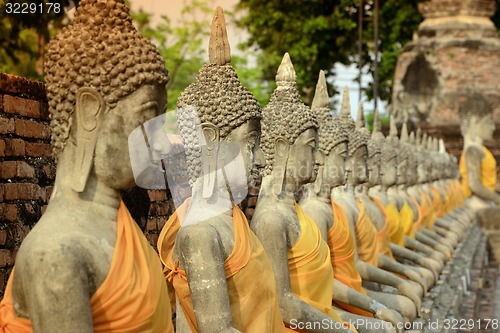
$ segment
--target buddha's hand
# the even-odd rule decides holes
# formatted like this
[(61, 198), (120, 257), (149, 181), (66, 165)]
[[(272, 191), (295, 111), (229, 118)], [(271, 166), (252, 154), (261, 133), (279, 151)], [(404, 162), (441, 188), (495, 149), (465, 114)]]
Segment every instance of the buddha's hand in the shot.
[(224, 333), (242, 333), (242, 332), (232, 327), (229, 328), (222, 331)]
[(418, 318), (419, 316), (420, 318), (421, 310), (421, 300), (419, 296), (416, 293), (413, 286), (408, 282), (405, 281), (398, 285), (397, 288), (400, 294), (409, 298), (412, 300), (416, 308)]
[(442, 268), (442, 264), (441, 266), (436, 260), (428, 258), (422, 258), (418, 260), (418, 264), (425, 268), (430, 269), (433, 274), (435, 278), (435, 282), (439, 279), (439, 275)]
[[(375, 311), (375, 317), (378, 319), (391, 323), (394, 328), (396, 329), (397, 333), (402, 333), (403, 331), (402, 327), (405, 326), (400, 323), (404, 323), (404, 320), (402, 316), (396, 311), (391, 309), (385, 308), (386, 309), (381, 308)], [(400, 327), (402, 328), (397, 328)]]

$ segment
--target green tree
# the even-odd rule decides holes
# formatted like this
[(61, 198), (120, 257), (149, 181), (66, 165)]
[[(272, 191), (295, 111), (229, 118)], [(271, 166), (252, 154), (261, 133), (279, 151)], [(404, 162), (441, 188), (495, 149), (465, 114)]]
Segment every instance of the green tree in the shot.
[(50, 13), (47, 6), (43, 7), (44, 12), (40, 14), (40, 7), (38, 7), (32, 12), (18, 14), (8, 11), (13, 3), (24, 4), (41, 4), (41, 0), (34, 1), (22, 0), (0, 0), (0, 71), (18, 75), (33, 79), (41, 80), (43, 77), (43, 57), (45, 46), (56, 31), (64, 25), (66, 16), (65, 12), (78, 4), (79, 0), (61, 0), (56, 2), (62, 6), (56, 8), (52, 6)]
[(240, 0), (238, 8), (247, 13), (237, 22), (240, 26), (249, 28), (250, 38), (246, 46), (253, 47), (258, 46), (265, 55), (262, 59), (264, 78), (273, 81), (280, 62), (285, 52), (289, 52), (297, 74), (298, 84), (305, 97), (305, 102), (311, 102), (319, 71), (325, 69), (327, 76), (333, 75), (333, 65), (338, 62), (348, 64), (353, 61), (352, 56), (356, 51), (356, 36), (357, 0), (311, 0), (306, 2), (294, 0)]

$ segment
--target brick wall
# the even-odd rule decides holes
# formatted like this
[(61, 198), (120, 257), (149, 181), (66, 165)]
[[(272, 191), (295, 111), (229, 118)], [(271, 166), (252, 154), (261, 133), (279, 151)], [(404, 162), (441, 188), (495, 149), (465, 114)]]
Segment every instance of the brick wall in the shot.
[[(50, 142), (49, 118), (44, 85), (21, 77), (0, 73), (0, 298), (2, 297), (6, 282), (14, 264), (16, 254), (22, 241), (42, 215), (50, 197), (55, 179), (56, 166), (54, 160), (51, 156), (52, 150)], [(125, 200), (131, 213), (140, 225), (151, 244), (155, 246), (160, 231), (166, 221), (175, 209), (168, 191), (139, 191), (132, 192), (130, 201)]]
[(40, 218), (46, 206), (51, 193), (55, 175), (55, 165), (51, 155), (49, 123), (45, 93), (43, 84), (10, 75), (0, 73), (0, 293), (3, 293), (3, 289), (14, 262), (16, 253), (22, 241), (29, 231)]

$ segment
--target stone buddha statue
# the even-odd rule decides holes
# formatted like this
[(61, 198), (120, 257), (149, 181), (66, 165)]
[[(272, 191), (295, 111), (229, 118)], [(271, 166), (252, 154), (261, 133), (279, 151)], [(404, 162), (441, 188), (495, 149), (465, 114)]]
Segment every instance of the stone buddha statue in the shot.
[[(320, 331), (337, 332), (355, 331), (354, 327), (349, 328), (348, 324), (344, 323), (332, 307), (333, 281), (333, 270), (330, 258), (330, 251), (314, 221), (306, 215), (294, 199), (294, 193), (303, 185), (315, 181), (317, 164), (321, 164), (320, 157), (315, 155), (318, 144), (318, 121), (311, 111), (301, 100), (296, 85), (296, 74), (288, 53), (285, 53), (276, 76), (277, 87), (273, 93), (269, 103), (263, 110), (261, 144), (263, 155), (266, 161), (258, 200), (252, 221), (251, 227), (262, 243), (272, 263), (278, 291), (278, 298), (283, 319), (291, 329), (300, 328), (306, 332), (318, 331), (306, 323), (317, 322), (329, 323)], [(322, 192), (318, 187), (315, 191)]]
[[(387, 192), (381, 192), (380, 182), (381, 158), (381, 148), (378, 140), (372, 139), (369, 131), (365, 127), (363, 107), (359, 107), (356, 128), (365, 135), (368, 143), (368, 181), (364, 184), (360, 185), (363, 189), (357, 192), (358, 199), (362, 201), (367, 213), (377, 230), (377, 237), (379, 256), (378, 261), (378, 267), (391, 272), (406, 276), (409, 280), (419, 283), (415, 287), (421, 297), (428, 288), (428, 284), (420, 274), (412, 267), (401, 264), (394, 259), (391, 249), (391, 242), (392, 216), (388, 216), (392, 211), (387, 212)], [(372, 196), (367, 195), (371, 187), (375, 187)], [(391, 171), (384, 168), (384, 172)], [(388, 187), (386, 182), (384, 189)], [(373, 194), (379, 198), (374, 197)]]
[[(225, 22), (222, 8), (218, 7), (213, 18), (209, 47), (209, 63), (203, 66), (193, 83), (184, 90), (177, 102), (178, 123), (186, 154), (188, 172), (191, 178), (192, 197), (186, 200), (167, 221), (158, 239), (158, 247), (168, 280), (174, 288), (177, 302), (177, 332), (281, 332), (285, 329), (279, 309), (272, 266), (261, 244), (249, 228), (245, 215), (232, 201), (227, 205), (227, 198), (232, 199), (235, 194), (230, 182), (243, 178), (250, 182), (253, 157), (259, 137), (261, 109), (255, 97), (239, 82), (237, 74), (230, 64), (231, 58)], [(220, 172), (221, 163), (229, 153), (228, 147), (232, 145), (238, 147), (244, 159), (244, 170), (236, 170), (231, 174)], [(254, 281), (259, 281), (257, 289)]]
[(486, 229), (495, 229), (497, 223), (495, 217), (500, 215), (500, 209), (496, 207), (500, 204), (500, 196), (495, 190), (497, 180), (496, 171), (496, 161), (492, 154), (484, 145), (484, 141), (491, 139), (495, 128), (492, 116), (492, 107), (485, 97), (478, 93), (474, 93), (464, 102), (460, 105), (459, 110), (462, 135), (464, 139), (464, 146), (460, 161), (460, 173), (462, 177), (462, 182), (463, 190), (467, 199), (467, 206), (477, 211), (480, 218)]
[[(361, 278), (356, 268), (354, 254), (354, 239), (351, 233), (342, 208), (331, 202), (330, 195), (332, 187), (344, 185), (345, 181), (344, 169), (348, 146), (347, 148), (348, 137), (334, 121), (330, 113), (325, 75), (321, 70), (311, 110), (315, 113), (319, 123), (318, 136), (318, 153), (320, 162), (316, 179), (313, 183), (305, 185), (300, 205), (306, 215), (312, 218), (320, 230), (322, 237), (329, 245), (331, 261), (335, 279), (333, 291), (333, 298), (335, 305), (341, 308), (337, 310), (343, 320), (354, 322), (359, 319), (368, 322), (364, 327), (357, 326), (358, 332), (381, 332), (380, 328), (374, 331), (373, 327), (388, 327), (379, 321), (380, 319), (388, 321), (395, 327), (404, 320), (399, 313), (368, 297), (361, 284)], [(395, 330), (387, 328), (384, 332), (392, 332)], [(374, 316), (379, 319), (370, 318)]]
[[(369, 296), (387, 306), (397, 310), (402, 314), (405, 320), (410, 321), (414, 319), (420, 309), (420, 298), (416, 292), (413, 284), (378, 267), (378, 252), (377, 231), (366, 211), (364, 203), (356, 199), (354, 191), (355, 187), (367, 181), (367, 138), (362, 132), (356, 129), (355, 122), (351, 119), (348, 91), (346, 87), (343, 97), (341, 111), (336, 120), (344, 131), (348, 133), (349, 139), (348, 148), (348, 154), (346, 162), (347, 186), (337, 186), (332, 189), (332, 199), (337, 205), (341, 206), (349, 223), (349, 227), (355, 238), (356, 267), (363, 280), (372, 282), (366, 291)], [(397, 295), (376, 291), (376, 283), (392, 286), (398, 290), (402, 295)]]
[(369, 198), (375, 202), (379, 202), (378, 206), (385, 209), (385, 215), (386, 221), (390, 226), (391, 243), (390, 246), (392, 254), (397, 260), (413, 261), (414, 265), (410, 267), (425, 278), (425, 291), (432, 285), (433, 285), (438, 276), (441, 265), (437, 267), (437, 263), (434, 262), (420, 254), (406, 249), (405, 247), (412, 242), (405, 235), (399, 212), (395, 205), (391, 203), (388, 197), (388, 189), (395, 185), (397, 180), (397, 151), (393, 145), (394, 136), (391, 138), (386, 138), (382, 133), (378, 110), (375, 110), (374, 119), (374, 128), (371, 139), (379, 145), (381, 150), (381, 173), (380, 184), (369, 187)]
[(153, 43), (141, 36), (134, 27), (127, 7), (120, 0), (81, 0), (76, 11), (74, 22), (56, 35), (49, 43), (45, 58), (46, 83), (53, 151), (57, 159), (57, 170), (54, 190), (45, 213), (22, 243), (0, 307), (0, 326), (7, 332), (173, 332), (167, 289), (158, 257), (120, 199), (119, 191), (135, 186), (129, 158), (127, 139), (130, 132), (139, 125), (163, 112), (166, 105), (165, 85), (169, 79), (162, 59)]

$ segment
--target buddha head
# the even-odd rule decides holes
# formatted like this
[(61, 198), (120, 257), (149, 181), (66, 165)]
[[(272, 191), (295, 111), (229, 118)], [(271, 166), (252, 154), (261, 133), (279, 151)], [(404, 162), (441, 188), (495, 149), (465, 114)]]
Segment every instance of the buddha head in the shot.
[(380, 171), (381, 163), (381, 149), (379, 143), (371, 138), (371, 134), (365, 126), (364, 109), (362, 100), (360, 101), (357, 115), (356, 128), (359, 131), (365, 136), (367, 141), (368, 157), (367, 163), (368, 177), (367, 183), (368, 187), (376, 186), (380, 184), (381, 170)]
[(381, 125), (378, 108), (374, 110), (374, 125), (372, 134), (371, 139), (376, 142), (379, 146), (381, 150), (380, 173), (380, 184), (386, 188), (388, 188), (396, 184), (397, 178), (397, 155), (396, 151), (387, 138), (383, 134), (381, 131)]
[(407, 164), (406, 167), (405, 183), (408, 187), (416, 184), (417, 178), (417, 163), (416, 157), (413, 152), (414, 148), (410, 141), (410, 136), (408, 132), (407, 122), (405, 120), (402, 125), (401, 135), (400, 140), (400, 149), (402, 154), (406, 155)]
[[(217, 7), (212, 24), (212, 30), (209, 43), (209, 63), (202, 67), (193, 83), (184, 90), (177, 101), (177, 111), (178, 125), (186, 153), (188, 171), (191, 185), (195, 184), (198, 180), (202, 180), (203, 196), (208, 199), (213, 195), (216, 184), (221, 184), (221, 180), (216, 180), (218, 172), (226, 161), (235, 153), (228, 147), (235, 147), (242, 155), (244, 163), (247, 185), (251, 184), (252, 180), (251, 171), (254, 160), (254, 154), (258, 144), (260, 129), (261, 108), (255, 97), (241, 84), (235, 71), (231, 65), (231, 59), (230, 50), (223, 11), (221, 7)], [(237, 175), (225, 174), (224, 177), (228, 177), (225, 181), (226, 185), (234, 183), (230, 178)]]
[(396, 149), (397, 157), (397, 176), (396, 185), (402, 185), (406, 183), (407, 170), (408, 166), (408, 153), (400, 143), (398, 135), (398, 131), (396, 126), (395, 117), (391, 114), (390, 121), (390, 130), (389, 134), (388, 139), (392, 146)]
[(76, 192), (84, 192), (90, 173), (95, 173), (97, 179), (116, 189), (124, 189), (134, 186), (134, 181), (129, 156), (127, 138), (134, 128), (163, 112), (166, 105), (166, 94), (165, 85), (169, 79), (162, 59), (153, 43), (144, 37), (134, 28), (128, 9), (121, 0), (81, 0), (75, 14), (74, 23), (60, 31), (50, 42), (47, 48), (44, 65), (48, 103), (51, 120), (51, 138), (54, 154), (59, 161), (58, 172), (63, 172), (59, 167), (72, 170), (65, 171), (72, 174), (69, 186)]
[(495, 125), (493, 119), (493, 111), (492, 106), (488, 100), (482, 95), (478, 93), (474, 93), (467, 98), (459, 107), (459, 113), (461, 122), (460, 126), (463, 137), (474, 142), (479, 140), (481, 144), (483, 140), (490, 140), (495, 129)]
[(351, 109), (349, 99), (349, 92), (347, 86), (345, 86), (340, 113), (336, 120), (339, 125), (347, 134), (349, 139), (348, 147), (348, 157), (346, 162), (347, 182), (352, 185), (357, 185), (362, 184), (367, 181), (367, 163), (368, 153), (367, 144), (368, 144), (366, 136), (360, 131), (356, 129), (356, 125), (351, 115)]
[(345, 162), (347, 155), (347, 151), (348, 137), (333, 119), (329, 106), (328, 95), (326, 81), (324, 72), (320, 71), (319, 79), (317, 84), (314, 98), (311, 109), (316, 116), (319, 125), (318, 132), (318, 144), (317, 159), (321, 161), (318, 170), (318, 174), (315, 183), (315, 190), (317, 194), (322, 186), (328, 187), (329, 191), (332, 187), (344, 185), (345, 181)]
[[(410, 186), (416, 185), (418, 182), (418, 175), (419, 161), (420, 157), (416, 145), (416, 141), (415, 132), (411, 132), (408, 139), (409, 153), (409, 157), (408, 162), (409, 166), (407, 176), (407, 185)], [(404, 134), (405, 129), (403, 129)]]
[(314, 181), (316, 176), (316, 157), (318, 124), (315, 116), (310, 109), (301, 100), (296, 84), (296, 74), (288, 52), (283, 58), (276, 75), (276, 88), (272, 94), (269, 104), (264, 109), (262, 115), (262, 122), (261, 147), (266, 161), (266, 165), (263, 171), (263, 175), (270, 180), (274, 195), (279, 195), (285, 187), (285, 192), (295, 192), (300, 186)]
[(428, 183), (432, 169), (432, 162), (429, 153), (427, 149), (427, 134), (425, 133), (422, 134), (420, 127), (417, 131), (417, 135), (416, 140), (417, 148), (419, 155), (418, 166), (417, 170), (418, 176), (418, 184)]

